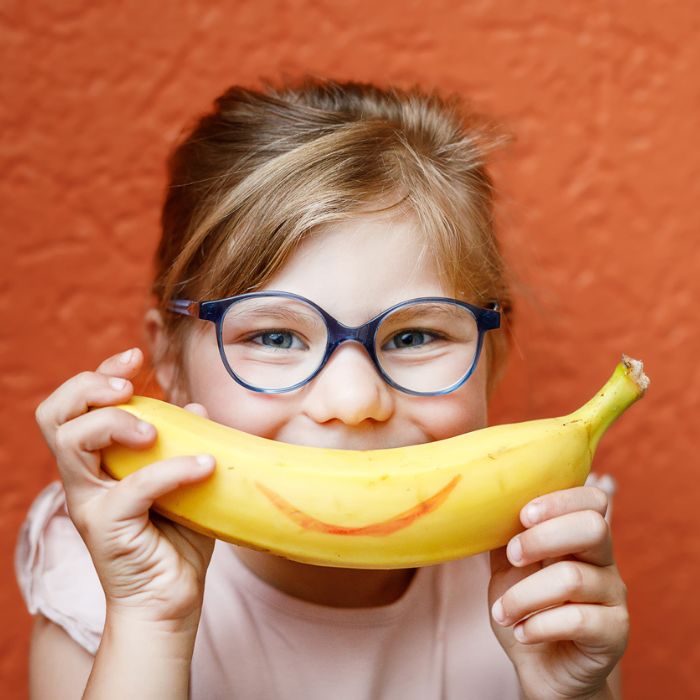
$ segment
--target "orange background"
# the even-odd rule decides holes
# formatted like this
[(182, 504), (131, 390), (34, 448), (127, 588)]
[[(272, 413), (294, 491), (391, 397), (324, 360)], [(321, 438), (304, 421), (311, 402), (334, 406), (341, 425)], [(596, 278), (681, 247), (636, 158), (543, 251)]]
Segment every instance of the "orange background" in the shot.
[(304, 73), (458, 91), (501, 119), (517, 138), (493, 168), (501, 192), (501, 236), (514, 272), (519, 311), (516, 352), (493, 408), (494, 421), (519, 420), (566, 412), (581, 403), (605, 380), (622, 352), (644, 359), (652, 384), (648, 396), (617, 424), (602, 445), (594, 468), (617, 479), (614, 525), (617, 561), (628, 588), (633, 630), (622, 670), (627, 699), (700, 697), (697, 586), (699, 576), (697, 418), (700, 407), (699, 322), (700, 140), (700, 6), (695, 0), (477, 1), (280, 0), (273, 2), (110, 2), (17, 0), (0, 6), (1, 235), (5, 271), (0, 282), (0, 375), (3, 416), (0, 426), (2, 550), (0, 666), (3, 697), (24, 697), (30, 622), (13, 577), (12, 557), (17, 529), (34, 495), (57, 474), (33, 420), (34, 407), (63, 380), (142, 340), (141, 325), (164, 185), (164, 159), (179, 130), (229, 84), (259, 85), (260, 79)]

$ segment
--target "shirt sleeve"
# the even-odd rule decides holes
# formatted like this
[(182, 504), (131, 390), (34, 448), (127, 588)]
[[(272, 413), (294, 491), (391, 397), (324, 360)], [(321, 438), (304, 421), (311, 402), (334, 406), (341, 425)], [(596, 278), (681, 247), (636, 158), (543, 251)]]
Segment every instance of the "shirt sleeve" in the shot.
[(60, 481), (54, 481), (41, 491), (33, 502), (19, 531), (15, 549), (15, 572), (20, 591), (30, 614), (40, 613), (61, 627), (81, 646), (94, 656), (99, 645), (105, 621), (105, 596), (88, 550), (66, 511), (64, 490)]

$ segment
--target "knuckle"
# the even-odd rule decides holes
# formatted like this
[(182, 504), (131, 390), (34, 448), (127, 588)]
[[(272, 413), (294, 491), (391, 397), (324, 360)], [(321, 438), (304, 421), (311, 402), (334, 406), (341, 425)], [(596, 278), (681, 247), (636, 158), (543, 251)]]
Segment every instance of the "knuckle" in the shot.
[(593, 510), (588, 510), (585, 514), (586, 519), (585, 523), (586, 529), (598, 542), (602, 541), (608, 536), (608, 525), (603, 515), (598, 512)]
[(61, 425), (56, 430), (54, 440), (57, 451), (62, 452), (71, 451), (74, 446), (74, 439), (69, 424), (66, 423)]
[(573, 635), (578, 635), (584, 631), (587, 623), (586, 616), (581, 606), (576, 605), (572, 605), (569, 610), (570, 626), (570, 630)]
[(582, 570), (575, 562), (569, 561), (560, 562), (560, 574), (565, 591), (569, 596), (581, 591), (584, 585), (584, 578)]
[(542, 615), (535, 615), (525, 620), (524, 627), (527, 637), (531, 639), (540, 639), (546, 636), (549, 625), (547, 621), (542, 619)]
[(599, 487), (590, 487), (596, 501), (596, 509), (601, 511), (604, 513), (607, 511), (609, 500), (608, 494), (604, 490)]
[(35, 419), (38, 425), (43, 427), (48, 421), (46, 414), (47, 413), (46, 404), (45, 400), (40, 402), (36, 408), (34, 413)]
[(90, 371), (85, 370), (75, 375), (75, 382), (81, 389), (85, 389), (94, 383), (95, 373)]
[(135, 416), (113, 406), (107, 406), (94, 411), (91, 417), (90, 424), (91, 430), (95, 436), (99, 436), (103, 439), (107, 439), (111, 440), (114, 433), (128, 432), (137, 420)]
[(629, 611), (626, 605), (621, 605), (616, 607), (619, 617), (619, 622), (624, 628), (628, 628), (630, 623), (630, 618)]
[(623, 633), (623, 637), (626, 639), (629, 634), (630, 626), (630, 619), (629, 612), (626, 606), (618, 606), (618, 613), (619, 619), (617, 624), (617, 628)]
[(628, 589), (626, 584), (620, 578), (619, 583), (619, 598), (626, 606), (628, 598)]
[(105, 406), (94, 412), (100, 422), (106, 424), (114, 424), (131, 425), (132, 420), (137, 421), (136, 417), (126, 411), (120, 409), (115, 406)]

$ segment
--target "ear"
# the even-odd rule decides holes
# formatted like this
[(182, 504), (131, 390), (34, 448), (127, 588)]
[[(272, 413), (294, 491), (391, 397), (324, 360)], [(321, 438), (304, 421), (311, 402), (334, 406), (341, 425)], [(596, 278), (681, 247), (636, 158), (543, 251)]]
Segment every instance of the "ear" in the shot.
[(159, 310), (152, 308), (147, 311), (144, 320), (144, 328), (154, 370), (156, 380), (169, 402), (179, 405), (185, 405), (186, 401), (185, 392), (178, 382), (178, 374), (176, 364), (172, 352), (169, 352), (169, 339), (165, 332), (162, 316)]

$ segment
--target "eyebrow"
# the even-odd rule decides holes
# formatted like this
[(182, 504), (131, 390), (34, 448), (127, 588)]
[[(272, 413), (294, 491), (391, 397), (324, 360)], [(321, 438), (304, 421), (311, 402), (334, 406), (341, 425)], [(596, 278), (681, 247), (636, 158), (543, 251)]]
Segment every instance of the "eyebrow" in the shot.
[[(254, 305), (247, 304), (245, 308), (245, 314), (251, 313), (260, 318), (290, 322), (297, 322), (308, 323), (309, 321), (318, 323), (323, 321), (317, 314), (306, 313), (279, 306), (274, 308), (266, 303), (262, 302)], [(230, 313), (235, 317), (235, 306)]]
[(431, 314), (433, 316), (441, 316), (447, 318), (453, 318), (462, 315), (464, 310), (459, 306), (451, 304), (447, 305), (443, 303), (426, 303), (397, 310), (390, 315), (392, 319), (398, 318), (400, 321), (403, 317), (415, 315), (419, 308), (419, 313)]

